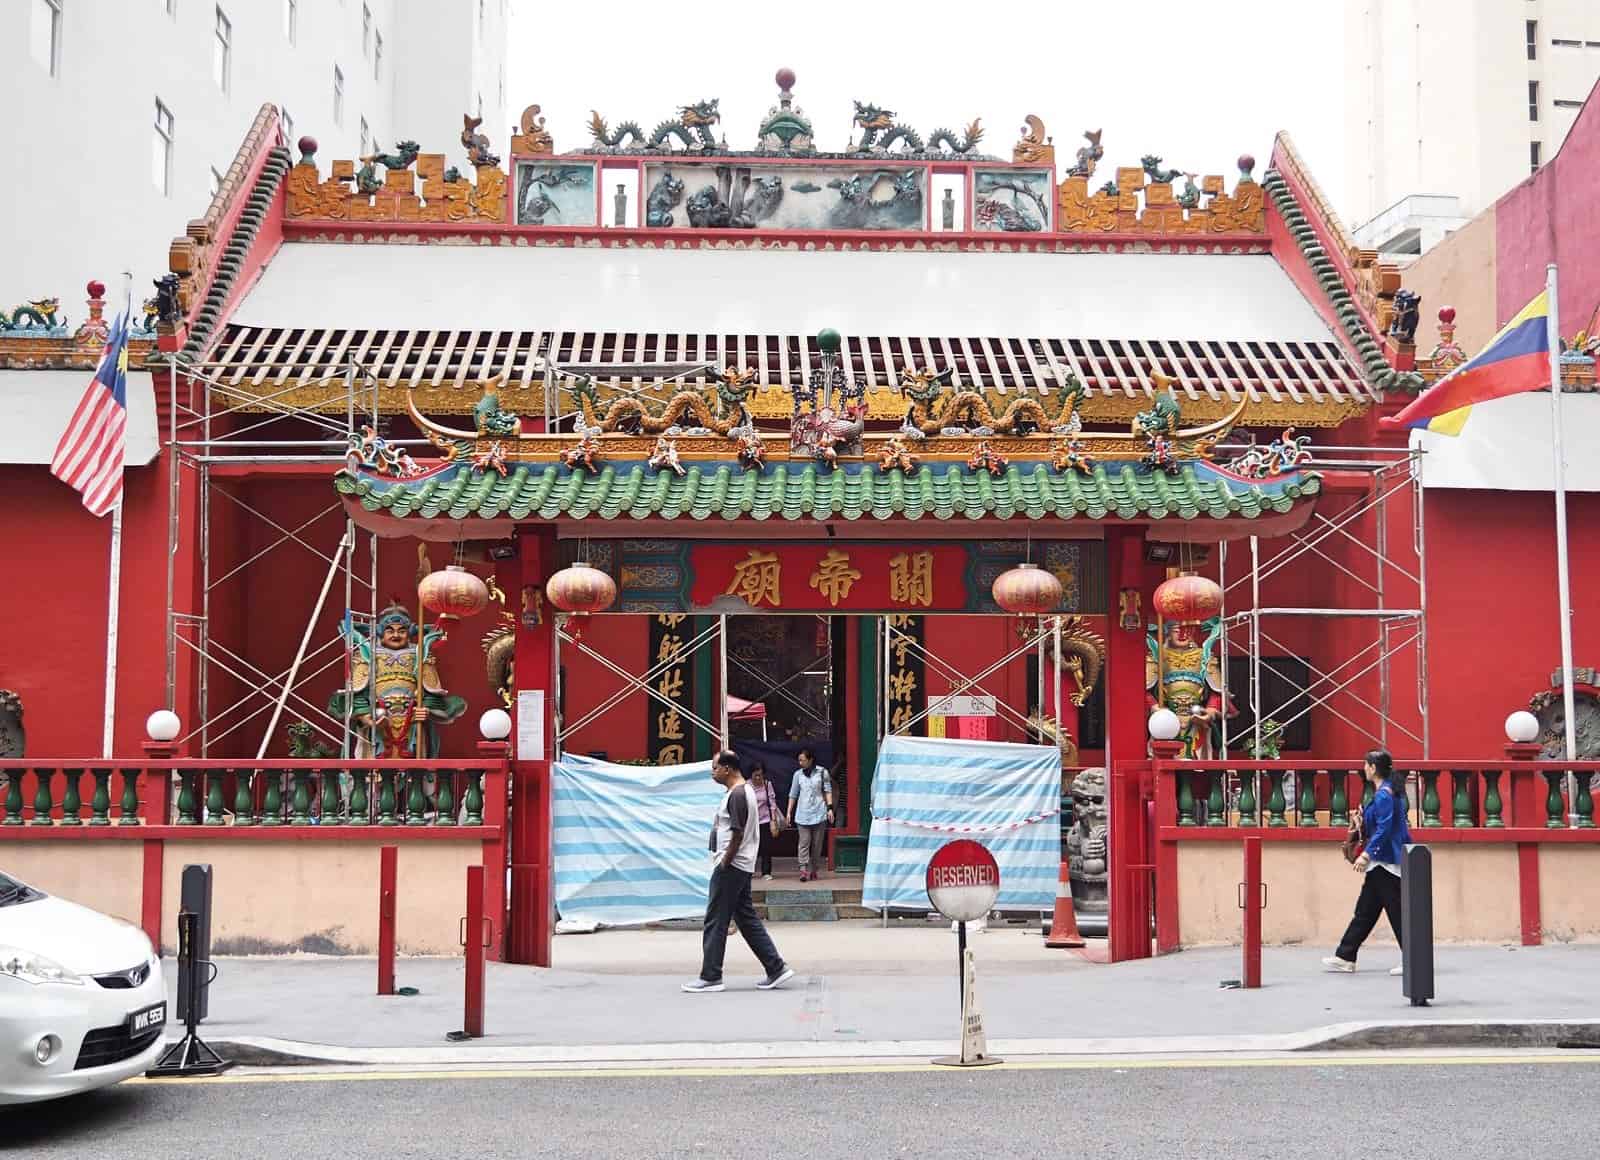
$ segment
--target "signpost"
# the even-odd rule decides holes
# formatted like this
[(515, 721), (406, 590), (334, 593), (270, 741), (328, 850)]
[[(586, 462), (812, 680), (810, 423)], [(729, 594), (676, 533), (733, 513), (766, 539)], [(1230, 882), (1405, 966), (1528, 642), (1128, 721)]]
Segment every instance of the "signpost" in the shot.
[(999, 868), (992, 854), (981, 843), (968, 839), (960, 839), (944, 844), (930, 860), (925, 878), (930, 903), (938, 913), (958, 923), (958, 952), (962, 1030), (960, 1056), (935, 1058), (932, 1063), (949, 1066), (985, 1066), (1003, 1062), (988, 1054), (986, 1038), (976, 997), (974, 959), (967, 945), (967, 922), (984, 917), (993, 906), (1000, 886)]

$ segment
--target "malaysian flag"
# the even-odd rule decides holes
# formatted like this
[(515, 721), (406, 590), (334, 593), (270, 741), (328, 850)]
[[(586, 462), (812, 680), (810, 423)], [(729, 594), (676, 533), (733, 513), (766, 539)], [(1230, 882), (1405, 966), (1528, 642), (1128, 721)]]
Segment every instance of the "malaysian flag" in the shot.
[(107, 343), (96, 373), (71, 418), (55, 450), (50, 473), (80, 492), (85, 507), (94, 516), (104, 516), (120, 503), (123, 492), (123, 474), (125, 458), (127, 351), (130, 318), (126, 309), (112, 322)]

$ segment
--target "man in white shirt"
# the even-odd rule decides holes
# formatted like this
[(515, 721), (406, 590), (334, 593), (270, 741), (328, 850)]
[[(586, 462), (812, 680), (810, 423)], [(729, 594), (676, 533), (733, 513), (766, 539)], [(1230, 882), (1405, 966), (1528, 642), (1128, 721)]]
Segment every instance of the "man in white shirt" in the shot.
[(681, 986), (688, 993), (723, 992), (723, 963), (730, 920), (737, 925), (740, 933), (763, 966), (767, 977), (756, 985), (759, 990), (776, 989), (794, 975), (777, 950), (754, 908), (751, 888), (760, 842), (757, 796), (743, 777), (737, 754), (725, 749), (717, 755), (711, 776), (728, 791), (718, 809), (709, 845), (714, 858), (703, 930), (703, 961), (699, 979)]

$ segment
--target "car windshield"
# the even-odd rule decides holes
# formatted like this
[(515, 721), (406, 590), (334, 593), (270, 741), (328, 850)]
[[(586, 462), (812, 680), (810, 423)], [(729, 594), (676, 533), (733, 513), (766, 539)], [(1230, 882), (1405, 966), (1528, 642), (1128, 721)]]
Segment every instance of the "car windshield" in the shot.
[(31, 901), (44, 897), (42, 893), (22, 883), (3, 874), (0, 874), (0, 907)]

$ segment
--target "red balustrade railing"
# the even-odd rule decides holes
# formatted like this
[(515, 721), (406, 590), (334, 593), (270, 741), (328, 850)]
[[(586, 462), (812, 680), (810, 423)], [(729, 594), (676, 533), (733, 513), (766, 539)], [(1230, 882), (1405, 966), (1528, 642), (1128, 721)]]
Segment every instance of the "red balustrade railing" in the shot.
[(260, 761), (165, 759), (0, 763), (0, 841), (20, 827), (33, 829), (203, 827), (229, 831), (305, 826), (334, 827), (344, 831), (362, 827), (447, 828), (500, 826), (505, 814), (507, 763), (501, 756), (476, 759), (413, 761), (310, 759)]

